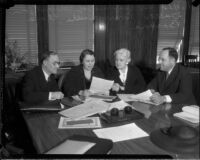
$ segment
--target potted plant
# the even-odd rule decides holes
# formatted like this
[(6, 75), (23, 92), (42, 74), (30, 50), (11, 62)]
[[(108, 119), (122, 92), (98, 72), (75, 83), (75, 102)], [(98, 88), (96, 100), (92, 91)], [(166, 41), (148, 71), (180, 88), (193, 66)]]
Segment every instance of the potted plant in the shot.
[(20, 52), (20, 47), (19, 49), (18, 44), (16, 40), (12, 41), (6, 40), (5, 45), (5, 68), (7, 69), (11, 69), (13, 71), (17, 71), (15, 70), (21, 67), (21, 66), (26, 64), (27, 63), (26, 61), (25, 54), (24, 54)]

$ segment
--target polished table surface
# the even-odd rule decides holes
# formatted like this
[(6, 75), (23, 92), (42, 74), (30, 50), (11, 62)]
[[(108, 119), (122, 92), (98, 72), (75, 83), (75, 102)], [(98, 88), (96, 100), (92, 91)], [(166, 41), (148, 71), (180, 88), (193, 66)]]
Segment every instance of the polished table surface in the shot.
[[(28, 127), (35, 147), (38, 153), (40, 154), (44, 153), (54, 146), (63, 141), (69, 137), (75, 134), (91, 136), (96, 136), (91, 129), (58, 129), (58, 126), (61, 115), (56, 112), (39, 112), (35, 113), (29, 112), (23, 112), (23, 115)], [(157, 106), (152, 105), (138, 102), (133, 102), (132, 105), (140, 112), (144, 113), (145, 117), (142, 119), (135, 120), (130, 123), (134, 122), (138, 126), (149, 134), (154, 130), (161, 128), (172, 126), (183, 125), (188, 125), (193, 127), (199, 131), (199, 125), (194, 125), (190, 123), (183, 121), (173, 117), (173, 113), (180, 112), (183, 105), (177, 105), (165, 104)], [(150, 137), (146, 137), (124, 141), (119, 142), (115, 142), (112, 149), (110, 154), (131, 154), (138, 155), (136, 154), (149, 155), (170, 155), (174, 158), (199, 158), (199, 153), (185, 154), (181, 154), (171, 153), (160, 148), (151, 142)], [(103, 127), (109, 127), (109, 125), (103, 124)]]

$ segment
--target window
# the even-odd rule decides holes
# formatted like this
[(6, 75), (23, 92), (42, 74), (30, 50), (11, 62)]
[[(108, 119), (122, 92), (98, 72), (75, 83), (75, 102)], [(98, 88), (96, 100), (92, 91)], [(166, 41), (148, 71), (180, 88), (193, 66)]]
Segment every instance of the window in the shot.
[(94, 10), (92, 5), (49, 5), (48, 8), (49, 33), (49, 46), (50, 50), (56, 51), (59, 55), (61, 62), (73, 62), (76, 64), (80, 63), (79, 62), (79, 58), (81, 51), (87, 48), (93, 50), (94, 48)]
[(6, 10), (6, 40), (13, 43), (16, 41), (20, 54), (24, 55), (26, 59), (26, 61), (32, 63), (37, 64), (38, 62), (38, 56), (37, 37), (37, 29), (36, 14), (36, 10), (35, 5), (16, 5)]
[[(175, 0), (169, 4), (160, 5), (159, 25), (158, 37), (157, 54), (159, 54), (162, 49), (166, 47), (172, 47), (176, 48), (179, 54), (179, 60), (177, 61), (181, 61), (182, 56), (180, 55), (181, 53), (181, 48), (183, 40), (184, 32), (184, 26), (186, 6), (186, 2), (183, 0)], [(157, 62), (158, 64), (158, 60), (157, 58)]]
[(198, 62), (199, 60), (199, 7), (196, 7), (192, 6), (191, 20), (190, 35), (189, 51), (188, 55), (189, 54), (194, 55), (198, 55)]

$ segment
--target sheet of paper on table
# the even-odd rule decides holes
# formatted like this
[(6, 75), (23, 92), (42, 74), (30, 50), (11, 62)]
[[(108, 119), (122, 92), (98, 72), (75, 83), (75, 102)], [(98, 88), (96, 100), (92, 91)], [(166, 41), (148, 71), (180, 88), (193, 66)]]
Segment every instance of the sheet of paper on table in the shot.
[(126, 101), (124, 102), (137, 101), (141, 102), (155, 105), (160, 105), (158, 104), (157, 104), (151, 101), (150, 98), (152, 95), (152, 94), (150, 90), (146, 90), (148, 91), (145, 91), (139, 94), (117, 94), (117, 95), (120, 99)]
[(92, 80), (91, 85), (89, 90), (93, 93), (95, 94), (98, 93), (104, 95), (102, 94), (109, 95), (109, 91), (111, 88), (114, 82), (114, 81), (104, 79), (96, 77), (93, 77)]
[(92, 101), (78, 105), (68, 109), (64, 110), (58, 113), (66, 117), (73, 119), (79, 119), (92, 115), (99, 113), (103, 113), (103, 112), (107, 111), (107, 110), (109, 107), (109, 103), (107, 103), (101, 100), (94, 100), (96, 101)]
[(61, 129), (70, 129), (74, 128), (72, 129), (79, 128), (101, 128), (101, 124), (100, 119), (99, 117), (90, 117), (84, 118), (77, 120), (72, 120), (68, 118), (62, 117), (60, 117), (60, 120), (58, 128)]
[(130, 123), (132, 124), (128, 124), (120, 126), (107, 128), (97, 129), (93, 130), (94, 133), (100, 138), (110, 139), (114, 142), (124, 141), (127, 140), (131, 139), (135, 139), (143, 137), (150, 136), (147, 133), (140, 128), (134, 123)]
[(88, 142), (84, 141), (68, 140), (66, 140), (66, 141), (55, 147), (46, 153), (44, 154), (83, 154), (95, 145), (95, 143)]
[(182, 108), (182, 112), (172, 114), (174, 115), (174, 116), (190, 122), (193, 123), (198, 124), (199, 122), (199, 106), (193, 105), (189, 106), (185, 106)]

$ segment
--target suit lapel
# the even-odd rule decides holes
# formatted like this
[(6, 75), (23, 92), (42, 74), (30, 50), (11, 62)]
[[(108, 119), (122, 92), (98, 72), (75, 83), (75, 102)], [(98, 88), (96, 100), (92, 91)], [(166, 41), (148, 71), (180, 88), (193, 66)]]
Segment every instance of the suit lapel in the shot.
[(125, 88), (128, 87), (129, 80), (131, 76), (132, 71), (131, 73), (130, 68), (128, 65), (128, 70), (126, 79), (125, 84)]
[[(166, 86), (166, 79), (165, 72), (163, 71), (161, 71), (160, 75), (161, 75), (159, 79), (159, 81), (162, 83), (159, 83), (160, 92), (163, 92), (165, 90)], [(169, 77), (168, 76), (168, 78), (169, 78)]]
[(40, 82), (41, 86), (41, 87), (46, 86), (48, 82), (46, 81), (45, 76), (42, 70), (42, 69), (41, 65), (38, 71), (38, 75), (37, 76), (39, 80), (41, 83)]
[(178, 67), (176, 64), (169, 76), (165, 82), (165, 88), (166, 88), (172, 84), (176, 77), (178, 71)]
[(123, 84), (119, 76), (120, 76), (119, 70), (115, 67), (114, 69), (116, 74), (115, 75), (116, 79), (116, 83), (120, 83), (118, 84), (122, 86)]

